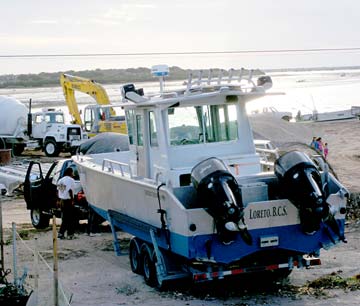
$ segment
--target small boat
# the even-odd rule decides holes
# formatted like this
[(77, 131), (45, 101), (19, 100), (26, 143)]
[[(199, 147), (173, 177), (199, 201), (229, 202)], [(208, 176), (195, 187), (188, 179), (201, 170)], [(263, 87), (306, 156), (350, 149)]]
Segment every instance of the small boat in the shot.
[(310, 120), (318, 122), (327, 121), (343, 120), (359, 118), (360, 114), (360, 107), (358, 106), (353, 106), (349, 109), (336, 111), (319, 113), (315, 110), (312, 114), (305, 114), (301, 116), (301, 120), (304, 121), (308, 121)]
[(155, 66), (152, 73), (160, 79), (160, 92), (146, 94), (131, 83), (122, 88), (123, 105), (126, 115), (130, 151), (72, 157), (79, 170), (81, 183), (88, 201), (95, 211), (110, 222), (114, 237), (114, 247), (117, 254), (121, 253), (116, 231), (120, 229), (133, 235), (130, 244), (129, 256), (132, 271), (142, 275), (148, 284), (161, 287), (168, 282), (181, 278), (189, 278), (195, 282), (206, 281), (250, 273), (269, 273), (275, 276), (287, 276), (293, 268), (319, 264), (318, 256), (321, 248), (327, 248), (345, 240), (344, 229), (347, 191), (327, 170), (325, 165), (322, 170), (304, 153), (295, 150), (277, 158), (273, 172), (262, 172), (261, 157), (256, 151), (252, 132), (245, 106), (249, 101), (265, 96), (273, 84), (268, 75), (254, 76), (253, 71), (237, 70), (221, 71), (215, 76), (213, 70), (192, 72), (182, 88), (166, 91), (164, 87), (164, 79), (168, 72), (167, 66)]
[(314, 117), (314, 121), (320, 122), (323, 121), (329, 121), (340, 120), (353, 119), (357, 118), (357, 116), (355, 112), (351, 109), (347, 109), (349, 110), (344, 110), (329, 112), (320, 113), (316, 113)]

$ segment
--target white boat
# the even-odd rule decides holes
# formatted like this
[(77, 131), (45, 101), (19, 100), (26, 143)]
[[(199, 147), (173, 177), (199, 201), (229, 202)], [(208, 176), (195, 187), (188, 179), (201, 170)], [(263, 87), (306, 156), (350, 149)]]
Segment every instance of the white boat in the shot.
[(359, 118), (360, 114), (360, 107), (358, 106), (353, 106), (349, 109), (336, 111), (319, 113), (320, 112), (315, 111), (311, 114), (306, 114), (301, 116), (301, 120), (305, 121), (312, 120), (317, 122), (328, 121), (340, 120), (353, 119)]
[(147, 283), (161, 285), (168, 280), (189, 276), (195, 281), (203, 281), (238, 274), (259, 271), (277, 271), (286, 276), (294, 267), (319, 262), (302, 256), (317, 256), (321, 248), (331, 246), (344, 239), (345, 206), (347, 191), (331, 174), (319, 170), (307, 156), (299, 152), (293, 152), (280, 157), (275, 163), (275, 172), (261, 173), (261, 161), (255, 147), (250, 125), (244, 105), (251, 100), (265, 96), (272, 83), (270, 76), (261, 76), (253, 80), (252, 71), (245, 75), (243, 68), (236, 77), (234, 70), (214, 76), (211, 71), (206, 75), (200, 70), (196, 79), (192, 73), (182, 89), (165, 92), (163, 79), (167, 72), (166, 67), (155, 67), (152, 72), (160, 78), (160, 92), (146, 95), (131, 84), (123, 87), (123, 104), (126, 114), (130, 151), (72, 157), (79, 168), (80, 179), (89, 204), (112, 225), (115, 251), (120, 252), (115, 230), (121, 229), (135, 236), (130, 242), (130, 264), (134, 272), (143, 274)]

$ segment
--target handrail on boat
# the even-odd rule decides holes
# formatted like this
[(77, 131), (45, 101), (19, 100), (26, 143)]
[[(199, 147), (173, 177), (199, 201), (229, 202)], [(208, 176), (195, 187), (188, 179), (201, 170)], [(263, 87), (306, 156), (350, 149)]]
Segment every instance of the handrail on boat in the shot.
[[(189, 93), (194, 87), (199, 86), (203, 84), (210, 86), (212, 84), (220, 86), (221, 85), (227, 85), (232, 83), (233, 81), (239, 83), (244, 80), (251, 84), (251, 88), (256, 87), (256, 86), (252, 79), (253, 77), (254, 70), (249, 70), (247, 77), (245, 74), (245, 69), (241, 68), (237, 77), (234, 77), (235, 69), (231, 68), (226, 74), (226, 70), (220, 69), (218, 75), (214, 75), (214, 70), (212, 69), (208, 70), (208, 76), (204, 77), (204, 70), (194, 71), (190, 70), (188, 74), (188, 78), (186, 82), (185, 81), (186, 87), (186, 93)], [(245, 89), (242, 85), (240, 89)], [(198, 74), (196, 79), (195, 74)]]
[(130, 176), (132, 179), (133, 177), (130, 165), (126, 163), (121, 162), (108, 159), (103, 159), (102, 166), (102, 171), (104, 171), (107, 164), (109, 164), (109, 166), (107, 166), (108, 171), (114, 174), (114, 165), (120, 166), (119, 167), (120, 171), (122, 176), (124, 176), (124, 171), (123, 167), (128, 167)]

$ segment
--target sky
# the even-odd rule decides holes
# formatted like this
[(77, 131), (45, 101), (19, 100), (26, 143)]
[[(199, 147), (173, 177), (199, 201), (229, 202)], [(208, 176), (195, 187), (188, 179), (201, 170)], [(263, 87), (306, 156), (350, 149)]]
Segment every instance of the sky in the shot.
[[(283, 0), (155, 0), (65, 0), (59, 1), (37, 0), (0, 0), (1, 6), (0, 31), (0, 72), (11, 70), (10, 59), (1, 56), (51, 54), (182, 52), (258, 50), (275, 50), (333, 48), (360, 48), (360, 36), (357, 32), (360, 27), (360, 0), (303, 0), (299, 1)], [(295, 54), (290, 60), (288, 54), (262, 57), (262, 65), (275, 68), (293, 66), (341, 66), (360, 65), (360, 49), (359, 51), (308, 53)], [(14, 60), (13, 69), (17, 65), (25, 69), (25, 63)], [(205, 59), (211, 62), (211, 56)]]

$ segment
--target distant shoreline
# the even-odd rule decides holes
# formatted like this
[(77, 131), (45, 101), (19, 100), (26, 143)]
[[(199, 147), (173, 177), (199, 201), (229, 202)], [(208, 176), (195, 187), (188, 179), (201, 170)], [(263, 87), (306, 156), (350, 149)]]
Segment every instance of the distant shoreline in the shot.
[[(155, 80), (151, 75), (149, 68), (129, 68), (127, 69), (101, 69), (76, 71), (44, 72), (36, 74), (12, 74), (0, 75), (0, 89), (33, 88), (43, 88), (59, 86), (60, 75), (64, 73), (75, 75), (90, 79), (102, 84), (112, 84), (140, 82), (147, 82)], [(343, 66), (339, 67), (324, 67), (302, 68), (291, 68), (255, 70), (254, 75), (277, 73), (305, 72), (322, 71), (332, 71), (334, 72), (344, 70), (359, 70), (360, 66)], [(186, 79), (188, 75), (188, 70), (174, 66), (170, 68), (170, 75), (166, 78), (170, 81), (177, 81)], [(215, 67), (214, 74), (218, 73), (220, 69)]]

